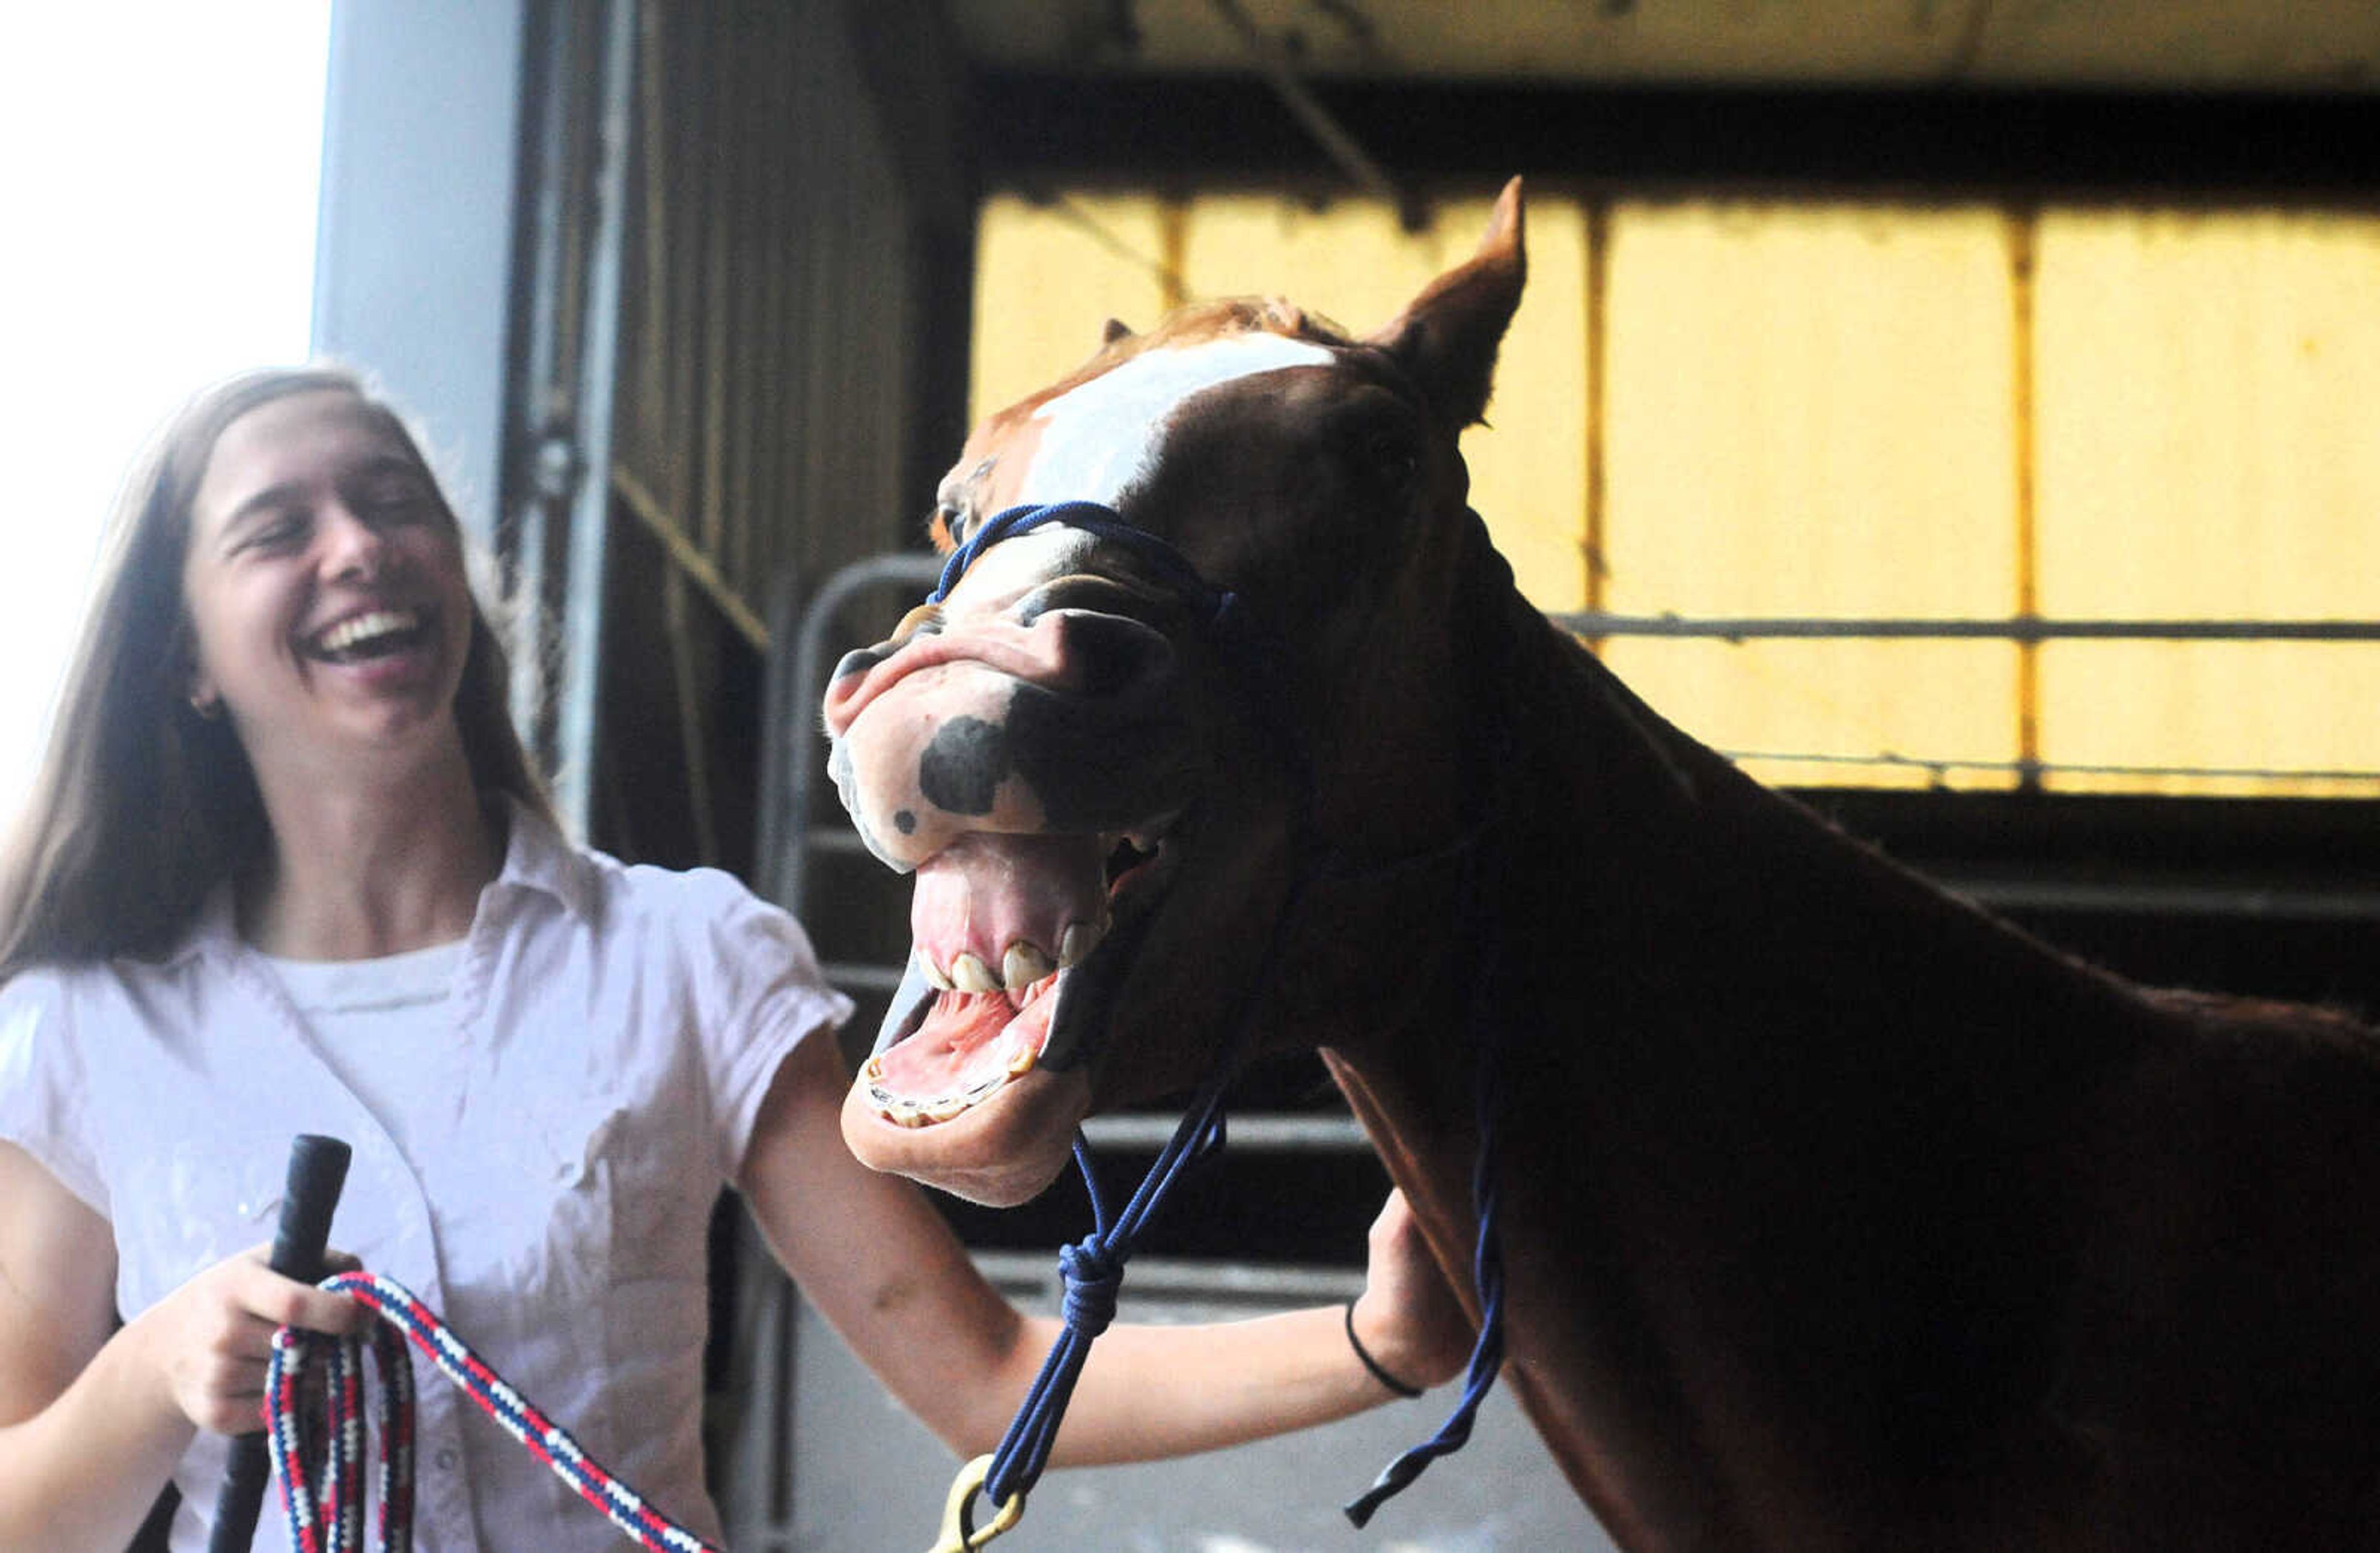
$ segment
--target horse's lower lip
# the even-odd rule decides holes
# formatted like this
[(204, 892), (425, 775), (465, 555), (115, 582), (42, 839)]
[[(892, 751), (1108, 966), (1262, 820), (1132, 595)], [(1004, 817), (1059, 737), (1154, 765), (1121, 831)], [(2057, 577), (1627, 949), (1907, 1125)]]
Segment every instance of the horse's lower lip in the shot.
[(1001, 1208), (1023, 1203), (1040, 1192), (1063, 1169), (1076, 1125), (1087, 1109), (1087, 1084), (1082, 1074), (1054, 1074), (1038, 1072), (1001, 1087), (976, 1107), (932, 1127), (905, 1128), (877, 1114), (861, 1084), (846, 1094), (842, 1119), (844, 1137), (855, 1157), (870, 1169), (908, 1176), (976, 1203)]

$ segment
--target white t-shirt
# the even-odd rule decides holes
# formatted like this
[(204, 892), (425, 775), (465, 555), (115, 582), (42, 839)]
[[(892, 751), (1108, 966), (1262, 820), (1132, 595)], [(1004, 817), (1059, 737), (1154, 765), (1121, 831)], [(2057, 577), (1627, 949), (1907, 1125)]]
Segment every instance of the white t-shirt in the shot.
[[(292, 1136), (310, 1132), (346, 1138), (356, 1151), (330, 1240), (409, 1287), (529, 1399), (666, 1512), (716, 1541), (718, 1519), (701, 1486), (701, 1354), (707, 1329), (707, 1223), (719, 1189), (735, 1173), (768, 1082), (795, 1041), (846, 1018), (850, 1003), (824, 986), (800, 928), (723, 873), (635, 867), (568, 845), (543, 822), (515, 810), (506, 857), (424, 1014), (409, 1074), (316, 1034), (272, 966), (236, 938), (227, 891), (165, 959), (25, 973), (0, 990), (0, 1135), (24, 1148), (115, 1228), (118, 1309), (130, 1317), (219, 1258), (272, 1238)], [(614, 1548), (619, 1534), (416, 1356), (419, 1398), (417, 1545), (423, 1553)], [(203, 1548), (228, 1450), (223, 1437), (201, 1432), (175, 1474), (184, 1496), (173, 1547)], [(255, 1547), (287, 1547), (277, 1504), (269, 1498)]]
[(435, 1113), (454, 1097), (457, 1076), (446, 1064), (423, 1061), (423, 1054), (440, 1049), (454, 977), (461, 963), (464, 942), (457, 941), (363, 962), (310, 962), (260, 955), (259, 960), (272, 970), (324, 1061), (387, 1132), (401, 1152), (409, 1154), (412, 1118)]

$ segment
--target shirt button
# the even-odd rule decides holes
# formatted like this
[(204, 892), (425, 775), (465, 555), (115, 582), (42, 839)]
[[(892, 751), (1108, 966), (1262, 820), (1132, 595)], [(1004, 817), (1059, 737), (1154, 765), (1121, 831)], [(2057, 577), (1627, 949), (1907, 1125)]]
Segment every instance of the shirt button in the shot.
[(457, 1463), (457, 1453), (452, 1447), (439, 1449), (433, 1458), (433, 1465), (442, 1472), (452, 1472)]

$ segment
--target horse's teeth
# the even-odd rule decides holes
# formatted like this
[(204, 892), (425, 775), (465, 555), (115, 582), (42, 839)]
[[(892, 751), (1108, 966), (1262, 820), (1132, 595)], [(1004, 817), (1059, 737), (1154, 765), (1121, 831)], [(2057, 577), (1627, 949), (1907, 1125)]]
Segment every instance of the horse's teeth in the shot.
[(935, 1122), (946, 1122), (955, 1117), (966, 1110), (970, 1102), (965, 1097), (953, 1097), (929, 1103), (923, 1113), (927, 1120)]
[(1030, 1072), (1038, 1062), (1038, 1050), (1033, 1045), (1026, 1043), (1020, 1046), (1019, 1049), (1011, 1057), (1006, 1066), (1006, 1071), (1011, 1077), (1020, 1077)]
[(938, 965), (931, 955), (921, 951), (917, 957), (926, 980), (938, 990), (947, 991), (953, 989), (951, 977)]
[(1077, 921), (1067, 925), (1062, 937), (1058, 965), (1062, 967), (1071, 967), (1086, 958), (1095, 950), (1105, 935), (1107, 924)]
[(1054, 968), (1047, 954), (1037, 945), (1022, 939), (1008, 946), (1003, 958), (1002, 968), (1006, 988), (1020, 990), (1050, 975)]
[(869, 1081), (879, 1081), (882, 1078), (883, 1068), (880, 1057), (870, 1055), (864, 1064), (864, 1074)]
[(986, 993), (1000, 989), (1000, 984), (993, 977), (983, 960), (970, 952), (963, 952), (953, 957), (949, 969), (950, 980), (958, 991), (971, 993)]

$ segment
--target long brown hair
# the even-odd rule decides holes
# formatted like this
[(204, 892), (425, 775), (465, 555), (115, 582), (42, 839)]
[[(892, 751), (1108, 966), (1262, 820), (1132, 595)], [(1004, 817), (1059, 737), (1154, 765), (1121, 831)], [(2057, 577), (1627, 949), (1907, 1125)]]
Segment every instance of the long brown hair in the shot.
[[(261, 406), (293, 394), (327, 391), (350, 394), (381, 417), (426, 474), (430, 467), (401, 416), (353, 372), (332, 365), (253, 371), (202, 391), (171, 420), (136, 468), (119, 501), (89, 614), (61, 691), (44, 761), (0, 863), (0, 981), (34, 964), (84, 964), (117, 955), (162, 953), (185, 933), (211, 890), (269, 850), (270, 833), (258, 785), (228, 718), (203, 718), (186, 700), (191, 650), (181, 588), (194, 499), (217, 441), (231, 423)], [(551, 819), (549, 802), (508, 716), (506, 654), (482, 604), (473, 600), (470, 643), (454, 709), (475, 784), (483, 796), (506, 794)]]

